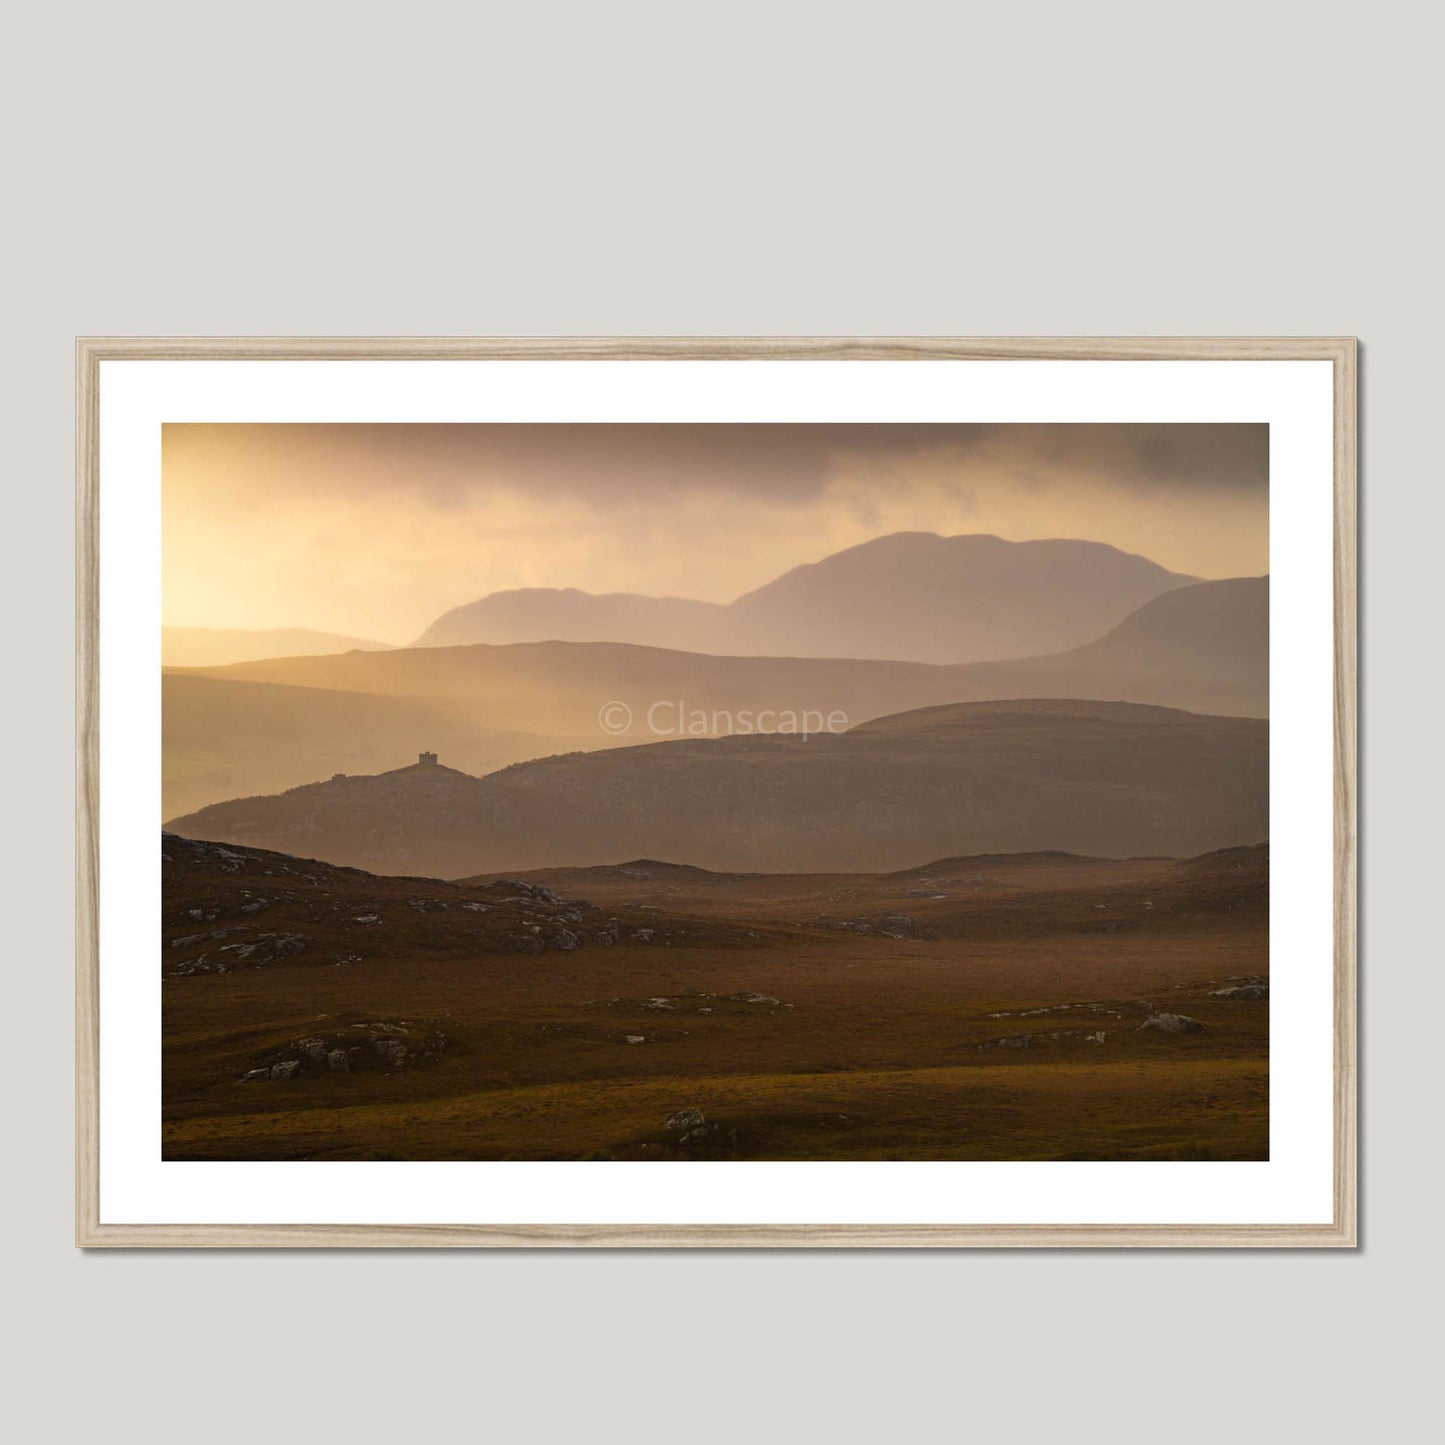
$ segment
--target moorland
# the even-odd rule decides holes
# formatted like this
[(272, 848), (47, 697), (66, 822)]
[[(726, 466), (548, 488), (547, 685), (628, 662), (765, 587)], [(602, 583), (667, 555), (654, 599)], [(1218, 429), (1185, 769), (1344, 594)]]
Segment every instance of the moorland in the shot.
[[(1099, 544), (906, 533), (799, 567), (731, 604), (563, 589), (514, 589), (448, 611), (409, 646), (383, 646), (332, 633), (175, 630), (165, 671), (163, 889), (164, 1149), (167, 1159), (976, 1160), (1257, 1160), (1268, 1156), (1268, 578), (1198, 579)], [(810, 714), (829, 723), (800, 730), (777, 719)]]
[(1093, 859), (1057, 854), (952, 858), (893, 874), (722, 874), (655, 861), (455, 882), (381, 877), (265, 852), (165, 837), (164, 868), (165, 1157), (177, 1159), (1256, 1159), (1268, 1157), (1267, 848), (1236, 849), (1192, 859)]

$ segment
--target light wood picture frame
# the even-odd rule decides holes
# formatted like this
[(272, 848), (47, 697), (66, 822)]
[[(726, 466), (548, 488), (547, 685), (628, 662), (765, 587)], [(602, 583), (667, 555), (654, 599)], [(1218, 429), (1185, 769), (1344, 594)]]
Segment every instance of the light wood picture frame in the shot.
[[(233, 338), (92, 338), (78, 340), (77, 487), (77, 768), (76, 1243), (83, 1248), (410, 1248), (428, 1247), (714, 1248), (1040, 1248), (1353, 1247), (1357, 1245), (1356, 662), (1356, 429), (1357, 345), (1353, 338)], [(1333, 1217), (1328, 1223), (1144, 1224), (797, 1224), (274, 1224), (116, 1223), (101, 1213), (100, 938), (100, 657), (101, 376), (107, 361), (267, 361), (545, 360), (700, 361), (853, 361), (1326, 362), (1333, 368), (1334, 719)]]

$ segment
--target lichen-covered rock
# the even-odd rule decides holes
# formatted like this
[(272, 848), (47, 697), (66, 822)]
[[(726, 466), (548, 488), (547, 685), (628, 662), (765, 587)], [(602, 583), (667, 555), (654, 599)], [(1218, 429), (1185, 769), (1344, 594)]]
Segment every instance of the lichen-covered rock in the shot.
[(1195, 1033), (1203, 1032), (1206, 1026), (1198, 1020), (1188, 1016), (1167, 1012), (1160, 1012), (1152, 1015), (1139, 1025), (1137, 1031), (1153, 1030), (1172, 1034)]
[(388, 1062), (397, 1067), (404, 1067), (410, 1051), (407, 1046), (398, 1039), (390, 1037), (383, 1037), (373, 1040), (373, 1048), (375, 1052)]

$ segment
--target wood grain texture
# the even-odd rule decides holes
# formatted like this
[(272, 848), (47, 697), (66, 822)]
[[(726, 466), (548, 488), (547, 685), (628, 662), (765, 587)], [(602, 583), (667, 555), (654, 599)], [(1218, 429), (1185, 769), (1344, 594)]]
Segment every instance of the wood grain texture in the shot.
[(78, 346), (76, 599), (77, 819), (76, 850), (76, 1194), (77, 1243), (94, 1241), (99, 1229), (99, 892), (99, 354), (82, 344)]
[(82, 359), (101, 360), (723, 360), (1186, 360), (1327, 360), (1343, 366), (1347, 350), (1353, 367), (1354, 340), (1350, 338), (1086, 338), (958, 338), (736, 337), (404, 338), (324, 337), (134, 338), (81, 338), (78, 346)]
[(1348, 339), (1335, 359), (1334, 496), (1335, 716), (1334, 720), (1335, 994), (1334, 1027), (1334, 1217), (1336, 1225), (1352, 1245), (1358, 1242), (1357, 839), (1357, 551), (1357, 444), (1358, 347)]
[(588, 1225), (353, 1225), (103, 1225), (77, 1242), (84, 1247), (173, 1248), (521, 1248), (728, 1249), (1017, 1248), (1327, 1248), (1350, 1247), (1355, 1242), (1335, 1226), (1193, 1225), (1061, 1225), (775, 1224)]
[[(76, 1242), (86, 1248), (961, 1248), (1350, 1248), (1358, 1244), (1357, 1124), (1356, 783), (1356, 549), (1357, 346), (1354, 338), (495, 338), (120, 338), (81, 338), (77, 344), (77, 799)], [(104, 360), (578, 360), (1321, 360), (1334, 365), (1335, 803), (1334, 1218), (1328, 1225), (897, 1225), (893, 1224), (721, 1225), (214, 1225), (102, 1223), (99, 1214), (99, 959), (98, 955), (99, 387)]]

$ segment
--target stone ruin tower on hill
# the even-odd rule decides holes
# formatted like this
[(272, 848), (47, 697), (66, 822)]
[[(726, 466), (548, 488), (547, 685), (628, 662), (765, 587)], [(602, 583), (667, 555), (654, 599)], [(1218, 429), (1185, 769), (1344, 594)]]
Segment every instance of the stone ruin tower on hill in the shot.
[(426, 766), (433, 767), (438, 765), (438, 755), (434, 752), (426, 752), (424, 751), (419, 753), (418, 762), (418, 766)]

